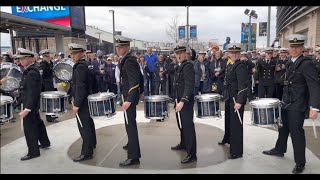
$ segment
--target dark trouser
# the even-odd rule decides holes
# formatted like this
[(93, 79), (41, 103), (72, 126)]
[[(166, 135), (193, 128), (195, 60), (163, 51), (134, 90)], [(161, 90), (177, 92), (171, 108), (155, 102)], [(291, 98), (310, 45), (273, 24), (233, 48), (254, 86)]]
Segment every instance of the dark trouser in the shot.
[(83, 127), (82, 128), (77, 119), (77, 122), (79, 131), (81, 136), (83, 140), (81, 155), (92, 155), (94, 146), (96, 146), (96, 137), (95, 126), (93, 120), (90, 116), (89, 112), (88, 103), (86, 100), (81, 107), (79, 109), (78, 114), (81, 121)]
[(174, 95), (175, 97), (174, 92), (174, 85), (173, 87), (174, 79), (174, 75), (169, 75), (169, 94), (170, 98), (174, 99)]
[(112, 83), (107, 83), (106, 87), (106, 91), (110, 90), (108, 91), (111, 92), (115, 94), (117, 94), (117, 85)]
[(267, 85), (261, 85), (263, 84), (259, 83), (258, 87), (259, 91), (258, 89), (258, 94), (259, 98), (273, 98), (274, 96), (275, 87), (274, 85), (270, 85), (266, 86)]
[[(163, 81), (154, 81), (155, 86), (154, 90), (155, 89), (154, 95), (158, 95), (160, 94), (159, 91), (163, 92), (162, 93), (162, 95), (166, 95), (166, 81), (162, 80)], [(160, 86), (161, 84), (161, 88), (160, 90)]]
[(278, 137), (275, 148), (277, 150), (281, 153), (285, 153), (287, 149), (287, 141), (289, 134), (289, 132), (292, 140), (292, 141), (294, 152), (294, 159), (296, 164), (304, 164), (306, 163), (305, 152), (306, 146), (305, 133), (303, 128), (305, 112), (301, 112), (288, 110), (282, 110), (282, 121), (283, 127), (279, 128), (279, 132)]
[(139, 141), (138, 134), (136, 119), (136, 105), (134, 105), (132, 104), (126, 111), (128, 119), (128, 124), (126, 123), (125, 116), (124, 117), (125, 122), (125, 126), (128, 138), (128, 145), (127, 158), (130, 159), (138, 159), (141, 157)]
[(23, 120), (23, 122), (24, 132), (28, 148), (28, 154), (31, 155), (39, 155), (40, 153), (38, 142), (39, 140), (42, 145), (49, 145), (50, 143), (49, 139), (48, 138), (45, 126), (43, 122), (40, 118), (39, 112), (34, 110), (32, 110), (32, 111), (28, 113), (26, 117)]
[[(237, 114), (238, 113), (234, 111), (234, 101), (229, 99), (225, 101), (225, 134), (223, 140), (225, 142), (229, 142), (230, 144), (230, 154), (237, 155), (242, 155), (243, 153), (243, 125), (241, 124)], [(244, 106), (246, 105), (242, 105), (239, 111), (242, 122), (243, 122)]]
[(247, 96), (249, 101), (253, 100), (252, 85), (252, 76), (251, 74), (248, 78), (248, 83), (247, 81), (248, 85), (247, 83), (248, 90), (247, 91)]
[(180, 132), (180, 139), (181, 137), (180, 145), (184, 147), (186, 147), (187, 153), (189, 155), (196, 156), (197, 150), (196, 135), (194, 123), (193, 120), (194, 114), (193, 106), (194, 108), (194, 101), (190, 101), (190, 102), (184, 104), (184, 105), (180, 112), (181, 122), (182, 128), (180, 127), (178, 117), (178, 113), (176, 113), (176, 117), (178, 125)]
[(259, 93), (258, 88), (259, 84), (254, 83), (256, 84), (255, 85), (253, 89), (254, 89), (254, 96), (257, 97), (258, 97), (258, 91)]
[(149, 94), (154, 95), (154, 76), (153, 72), (150, 72), (149, 75), (150, 75), (148, 87), (150, 84), (149, 92), (152, 92)]
[(224, 84), (223, 86), (224, 81), (224, 77), (219, 77), (217, 78), (218, 88), (218, 94), (221, 95), (223, 94), (223, 90)]
[(282, 100), (283, 91), (283, 87), (285, 87), (279, 83), (276, 83), (275, 86), (275, 97), (279, 99), (280, 100)]

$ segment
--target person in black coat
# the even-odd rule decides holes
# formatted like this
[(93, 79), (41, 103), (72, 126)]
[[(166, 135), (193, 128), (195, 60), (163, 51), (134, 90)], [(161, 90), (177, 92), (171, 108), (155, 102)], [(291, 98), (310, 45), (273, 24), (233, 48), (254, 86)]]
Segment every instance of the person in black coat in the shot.
[(219, 50), (215, 52), (215, 58), (211, 61), (210, 66), (211, 76), (212, 82), (217, 84), (218, 91), (218, 94), (222, 95), (223, 93), (223, 85), (225, 74), (225, 72), (227, 61), (228, 60), (222, 59), (222, 52)]
[[(55, 90), (53, 82), (53, 72), (52, 67), (53, 69), (53, 63), (51, 62), (50, 55), (50, 51), (49, 49), (45, 49), (39, 52), (39, 54), (43, 56), (43, 60), (40, 62), (40, 66), (42, 71), (42, 92), (49, 91), (53, 91)], [(46, 118), (48, 122), (59, 122), (55, 119), (59, 117), (53, 117), (50, 115), (46, 115)]]
[[(28, 154), (21, 158), (22, 161), (32, 159), (40, 156), (40, 152), (39, 147), (46, 148), (50, 146), (50, 142), (46, 130), (46, 128), (43, 122), (40, 118), (39, 112), (40, 104), (41, 83), (41, 79), (40, 68), (35, 65), (35, 61), (34, 57), (36, 54), (28, 50), (21, 48), (17, 48), (17, 56), (20, 60), (23, 67), (25, 68), (20, 86), (20, 95), (24, 110), (23, 110), (18, 114), (22, 120), (24, 131), (25, 137), (27, 142), (28, 150)], [(40, 146), (38, 145), (38, 141), (40, 142)]]
[(174, 99), (175, 94), (174, 87), (174, 79), (176, 71), (176, 70), (178, 66), (177, 60), (175, 54), (172, 54), (171, 57), (172, 61), (169, 65), (168, 69), (169, 81), (169, 97), (173, 99)]
[(240, 59), (241, 60), (246, 64), (248, 75), (248, 79), (247, 84), (248, 88), (247, 93), (247, 97), (249, 101), (253, 100), (253, 92), (252, 87), (253, 83), (252, 81), (253, 77), (252, 79), (253, 73), (253, 69), (255, 66), (255, 65), (250, 59), (249, 60), (247, 56), (243, 55)]
[[(224, 88), (225, 110), (225, 133), (222, 141), (217, 144), (222, 145), (229, 143), (230, 145), (230, 152), (229, 159), (235, 159), (243, 157), (243, 121), (244, 107), (246, 103), (248, 86), (247, 87), (247, 82), (248, 76), (247, 67), (244, 61), (240, 61), (241, 44), (237, 43), (232, 43), (227, 46), (227, 50), (230, 56), (231, 62), (227, 65), (225, 77)], [(241, 120), (240, 120), (236, 111), (238, 111), (240, 115)]]
[(258, 86), (258, 94), (259, 98), (272, 98), (274, 97), (275, 87), (275, 72), (276, 60), (273, 59), (273, 49), (272, 47), (268, 47), (267, 49), (266, 47), (265, 53), (266, 57), (264, 59), (258, 60), (256, 68), (258, 81), (259, 85)]
[[(85, 47), (81, 45), (73, 43), (68, 44), (71, 55), (73, 62), (75, 63), (73, 67), (71, 96), (72, 98), (72, 106), (73, 111), (76, 115), (77, 122), (79, 131), (83, 140), (81, 152), (81, 155), (72, 160), (75, 162), (78, 162), (94, 158), (93, 157), (93, 150), (96, 146), (96, 135), (94, 122), (89, 113), (89, 110), (87, 97), (92, 93), (90, 87), (90, 82), (89, 63), (84, 59)], [(81, 123), (80, 125), (79, 120)]]
[(314, 60), (313, 61), (316, 66), (318, 74), (319, 80), (320, 78), (320, 48), (317, 48), (316, 51), (316, 56)]
[(122, 103), (122, 108), (126, 115), (125, 118), (125, 126), (128, 137), (128, 144), (123, 148), (127, 150), (127, 159), (119, 164), (119, 166), (123, 167), (138, 164), (140, 164), (140, 160), (141, 156), (140, 149), (138, 134), (136, 119), (136, 107), (139, 102), (140, 91), (139, 93), (140, 80), (141, 74), (138, 62), (136, 57), (132, 56), (130, 52), (129, 53), (130, 47), (130, 41), (132, 40), (118, 35), (115, 37), (116, 41), (116, 46), (117, 54), (123, 57), (118, 65), (120, 70), (120, 78), (121, 92), (123, 99)]
[(288, 61), (287, 56), (288, 51), (287, 48), (281, 48), (280, 50), (280, 54), (277, 60), (276, 61), (275, 78), (275, 97), (281, 100), (282, 99), (283, 91), (283, 84), (282, 84), (284, 77), (284, 75), (286, 71), (286, 65)]
[(176, 92), (175, 101), (175, 105), (176, 115), (178, 127), (180, 131), (180, 143), (170, 149), (175, 150), (186, 150), (187, 154), (181, 162), (183, 164), (189, 163), (197, 161), (197, 148), (195, 126), (193, 121), (194, 113), (193, 109), (194, 105), (194, 99), (195, 77), (194, 68), (192, 63), (186, 59), (186, 50), (187, 44), (183, 43), (176, 46), (174, 50), (176, 54), (177, 59), (179, 66), (176, 72), (175, 81), (174, 83)]
[(309, 58), (303, 56), (304, 42), (306, 40), (306, 36), (298, 34), (293, 34), (288, 37), (290, 46), (289, 51), (291, 58), (288, 63), (288, 66), (286, 70), (286, 76), (284, 81), (283, 98), (282, 97), (283, 102), (281, 116), (282, 114), (282, 127), (280, 127), (277, 141), (275, 147), (270, 150), (263, 151), (263, 154), (283, 157), (287, 149), (287, 140), (290, 133), (294, 152), (294, 160), (296, 164), (292, 172), (296, 174), (304, 172), (306, 160), (305, 155), (306, 144), (305, 133), (303, 128), (305, 113), (309, 112), (309, 118), (315, 121), (318, 115), (320, 107), (320, 82), (317, 76), (317, 71), (315, 66)]

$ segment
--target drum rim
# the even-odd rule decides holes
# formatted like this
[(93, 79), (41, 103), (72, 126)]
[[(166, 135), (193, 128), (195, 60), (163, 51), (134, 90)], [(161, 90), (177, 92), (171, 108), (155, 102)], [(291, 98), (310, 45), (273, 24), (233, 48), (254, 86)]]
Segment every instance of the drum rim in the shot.
[[(281, 101), (279, 99), (275, 98), (258, 98), (260, 99), (256, 99), (250, 102), (249, 101), (249, 106), (253, 108), (262, 108), (260, 109), (267, 108), (273, 108), (278, 106), (281, 105)], [(274, 100), (276, 101), (266, 105), (265, 104), (261, 105), (263, 104), (256, 104), (254, 103), (260, 100), (260, 101), (263, 100)]]
[(160, 102), (172, 100), (171, 99), (169, 96), (165, 95), (152, 95), (150, 96), (145, 96), (144, 99), (146, 102)]
[[(194, 99), (197, 101), (198, 100), (200, 102), (206, 102), (214, 100), (218, 100), (220, 99), (220, 95), (217, 93), (210, 93), (206, 94), (196, 95)], [(204, 97), (207, 96), (206, 98)]]
[(40, 98), (49, 98), (47, 99), (54, 98), (58, 98), (67, 97), (67, 93), (63, 91), (44, 91), (46, 92), (41, 92), (40, 96), (42, 97)]
[(13, 102), (13, 98), (11, 96), (1, 95), (1, 100), (0, 105), (3, 106), (1, 105), (6, 105), (12, 103)]
[(64, 59), (58, 62), (53, 66), (53, 70), (56, 78), (62, 81), (66, 81), (68, 82), (72, 80), (72, 75), (71, 78), (67, 80), (63, 79), (62, 79), (56, 75), (57, 73), (56, 67), (60, 64), (66, 64), (71, 66), (71, 72), (73, 69), (73, 67), (75, 63), (71, 60), (73, 59)]
[[(87, 97), (88, 101), (91, 102), (102, 101), (111, 99), (116, 97), (117, 95), (111, 92), (101, 92), (93, 94), (92, 94)], [(98, 97), (94, 97), (98, 95), (99, 95)]]

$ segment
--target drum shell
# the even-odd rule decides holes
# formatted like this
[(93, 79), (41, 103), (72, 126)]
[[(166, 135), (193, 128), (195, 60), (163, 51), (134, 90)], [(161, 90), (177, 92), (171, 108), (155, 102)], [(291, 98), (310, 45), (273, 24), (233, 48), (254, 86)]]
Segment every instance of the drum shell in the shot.
[(251, 123), (258, 125), (271, 125), (276, 123), (278, 118), (280, 117), (280, 115), (279, 111), (282, 111), (277, 107), (273, 108), (264, 108), (266, 109), (252, 108), (252, 110), (253, 122)]
[(161, 119), (168, 118), (169, 116), (169, 114), (168, 101), (166, 100), (162, 101), (155, 101), (157, 102), (149, 101), (145, 101), (144, 107), (145, 109), (145, 117), (149, 119)]
[(218, 101), (207, 101), (203, 102), (197, 101), (196, 104), (197, 104), (197, 108), (196, 115), (197, 117), (202, 119), (207, 118), (217, 117), (221, 116), (220, 107), (220, 102)]
[(107, 97), (103, 100), (88, 100), (88, 103), (90, 115), (92, 117), (99, 117), (104, 116), (111, 117), (116, 114), (116, 96), (111, 96)]
[[(45, 92), (41, 93), (40, 104), (40, 112), (42, 112), (46, 114), (47, 115), (56, 115), (61, 114), (66, 112), (66, 101), (67, 95), (64, 93), (56, 91), (52, 91), (54, 92)], [(62, 94), (59, 94), (60, 93)]]
[(1, 96), (0, 114), (0, 121), (2, 122), (6, 122), (12, 119), (13, 117), (13, 99), (9, 96)]

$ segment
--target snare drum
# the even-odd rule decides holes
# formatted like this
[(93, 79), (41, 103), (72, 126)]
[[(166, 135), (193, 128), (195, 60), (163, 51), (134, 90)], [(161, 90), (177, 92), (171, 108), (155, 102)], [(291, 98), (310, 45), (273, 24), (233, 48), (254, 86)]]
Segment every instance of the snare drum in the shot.
[(54, 64), (53, 70), (56, 77), (58, 79), (65, 82), (70, 82), (72, 79), (73, 67), (74, 63), (73, 63), (72, 59), (65, 59), (59, 62), (55, 65)]
[(6, 92), (12, 92), (20, 88), (20, 82), (22, 78), (22, 72), (19, 66), (15, 64), (7, 62), (5, 62), (1, 64), (0, 72), (1, 76), (1, 79), (5, 79), (1, 85), (1, 89)]
[(156, 120), (162, 119), (169, 118), (169, 111), (168, 104), (170, 99), (172, 99), (168, 96), (164, 95), (152, 95), (150, 96), (146, 96), (144, 99), (145, 103), (144, 107), (145, 117), (149, 119), (158, 119)]
[(281, 103), (279, 99), (273, 98), (262, 98), (251, 101), (249, 104), (251, 109), (251, 113), (252, 123), (256, 125), (271, 125), (277, 123), (281, 126)]
[(66, 112), (66, 101), (67, 95), (65, 92), (59, 91), (45, 91), (47, 92), (43, 92), (39, 95), (41, 96), (40, 103), (40, 111), (46, 114), (47, 115), (57, 115), (62, 114)]
[(221, 108), (220, 101), (220, 95), (215, 93), (208, 93), (210, 94), (197, 95), (195, 96), (195, 100), (197, 105), (197, 109), (196, 114), (197, 117), (202, 119), (207, 118), (220, 117), (221, 115), (220, 106)]
[(1, 99), (0, 116), (0, 121), (2, 122), (6, 122), (12, 119), (13, 117), (13, 98), (9, 96), (5, 96), (1, 95)]
[(93, 94), (88, 96), (88, 101), (90, 116), (93, 117), (97, 117), (104, 116), (111, 117), (116, 114), (116, 96), (114, 93), (106, 92), (101, 92), (103, 93), (99, 93)]

